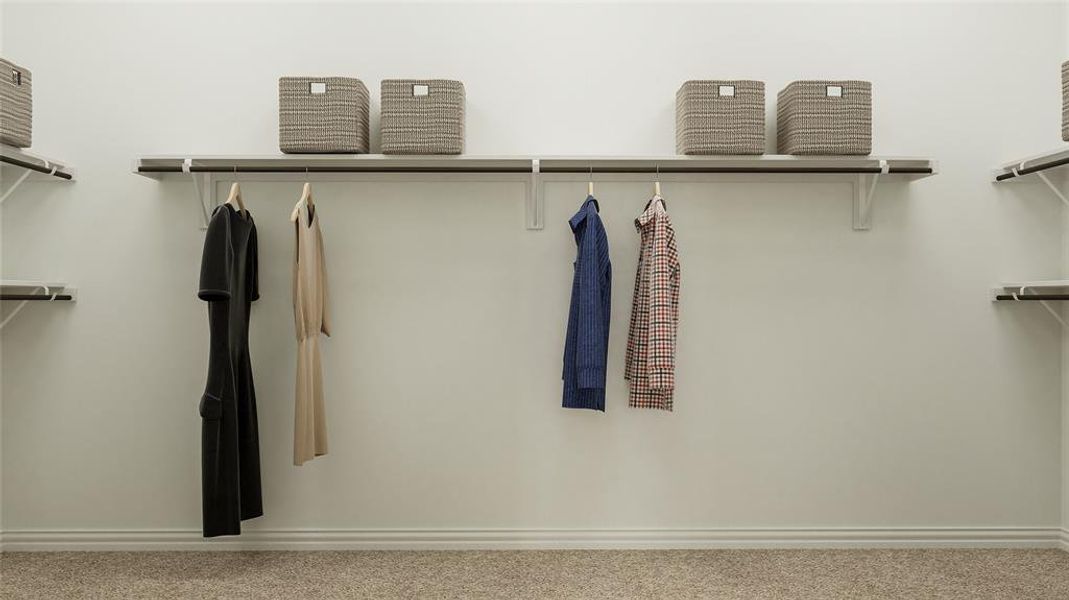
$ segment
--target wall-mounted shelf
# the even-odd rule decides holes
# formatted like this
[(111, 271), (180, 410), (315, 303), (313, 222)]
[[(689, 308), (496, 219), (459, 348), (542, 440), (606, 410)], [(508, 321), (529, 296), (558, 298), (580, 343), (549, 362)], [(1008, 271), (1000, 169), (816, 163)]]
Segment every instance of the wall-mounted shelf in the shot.
[(20, 171), (12, 184), (6, 186), (0, 198), (0, 205), (17, 188), (24, 182), (29, 179), (44, 181), (73, 181), (75, 176), (74, 170), (64, 163), (29, 153), (21, 149), (6, 145), (0, 143), (0, 167), (3, 171), (3, 179), (7, 180), (9, 172)]
[(1023, 177), (1027, 175), (1047, 172), (1069, 165), (1069, 146), (1031, 156), (1026, 158), (1008, 162), (996, 168), (993, 175), (995, 181), (1000, 182), (1008, 181)]
[(1034, 175), (1048, 187), (1059, 200), (1069, 208), (1069, 195), (1051, 180), (1050, 175), (1065, 175), (1065, 166), (1069, 165), (1069, 148), (1061, 148), (1019, 160), (1010, 162), (1000, 166), (996, 169), (993, 175), (995, 182), (1014, 182), (1024, 180), (1030, 175)]
[(7, 314), (0, 323), (0, 330), (13, 319), (28, 303), (37, 301), (48, 302), (66, 301), (72, 302), (77, 300), (77, 289), (63, 282), (51, 281), (17, 280), (0, 280), (0, 301), (19, 301), (18, 305)]
[(270, 156), (145, 156), (136, 160), (133, 169), (137, 174), (158, 179), (168, 174), (182, 174), (192, 177), (205, 219), (215, 204), (213, 177), (223, 175), (280, 173), (299, 174), (342, 173), (434, 173), (515, 174), (530, 178), (526, 217), (528, 229), (543, 229), (543, 205), (539, 183), (543, 174), (725, 174), (798, 175), (802, 174), (847, 175), (855, 177), (854, 229), (868, 229), (871, 225), (871, 203), (877, 180), (882, 175), (919, 179), (937, 173), (936, 162), (926, 158), (875, 157), (865, 156), (676, 156), (654, 157), (554, 156), (541, 157), (521, 156), (468, 156), (320, 155), (274, 155)]
[(1032, 281), (1012, 282), (1004, 282), (992, 290), (993, 300), (998, 301), (1036, 301), (1059, 300), (1069, 300), (1069, 280), (1036, 280)]
[(992, 300), (1013, 302), (1024, 301), (1039, 302), (1064, 328), (1069, 327), (1062, 315), (1049, 304), (1050, 301), (1062, 301), (1069, 300), (1069, 280), (1033, 280), (1035, 281), (1004, 282), (992, 290)]

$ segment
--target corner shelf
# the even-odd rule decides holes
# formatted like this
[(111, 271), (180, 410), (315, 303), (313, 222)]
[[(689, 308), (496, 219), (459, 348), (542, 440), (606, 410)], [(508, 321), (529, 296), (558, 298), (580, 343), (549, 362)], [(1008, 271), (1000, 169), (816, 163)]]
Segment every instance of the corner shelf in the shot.
[(30, 178), (41, 181), (72, 181), (76, 178), (74, 170), (67, 164), (30, 153), (18, 148), (0, 143), (0, 166), (4, 171), (13, 170), (23, 171), (11, 185), (7, 186), (0, 197), (0, 205), (8, 197), (25, 181)]
[(291, 154), (259, 156), (144, 156), (134, 160), (133, 173), (160, 180), (168, 174), (186, 175), (192, 178), (205, 222), (212, 206), (216, 204), (213, 177), (246, 173), (281, 173), (298, 174), (343, 173), (380, 174), (423, 173), (522, 174), (529, 183), (526, 206), (526, 229), (544, 229), (544, 207), (541, 191), (541, 176), (548, 174), (797, 174), (838, 174), (855, 176), (854, 228), (862, 230), (871, 228), (871, 204), (877, 181), (881, 175), (901, 177), (911, 180), (927, 177), (937, 173), (936, 161), (926, 158), (856, 156), (796, 156), (774, 155), (739, 156), (662, 156), (640, 157), (586, 156), (426, 156), (327, 154)]
[(9, 322), (31, 301), (55, 302), (62, 301), (74, 302), (77, 298), (77, 289), (70, 286), (66, 283), (53, 281), (15, 280), (0, 280), (0, 301), (19, 301), (18, 305), (7, 314), (0, 323), (0, 330)]

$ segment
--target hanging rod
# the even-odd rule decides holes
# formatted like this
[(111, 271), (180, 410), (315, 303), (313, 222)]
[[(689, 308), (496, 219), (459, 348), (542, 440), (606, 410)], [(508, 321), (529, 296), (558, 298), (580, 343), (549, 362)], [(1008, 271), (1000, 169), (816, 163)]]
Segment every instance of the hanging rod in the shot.
[(1015, 296), (1012, 294), (997, 294), (994, 300), (1003, 301), (1060, 301), (1069, 300), (1069, 294), (1043, 294), (1025, 295), (1019, 294)]
[(73, 295), (69, 294), (58, 294), (54, 295), (36, 294), (1, 294), (0, 301), (70, 301), (74, 299)]
[(70, 173), (65, 171), (59, 165), (44, 165), (22, 160), (15, 157), (0, 154), (0, 162), (13, 165), (21, 168), (67, 180), (72, 180), (74, 176)]
[[(137, 166), (137, 173), (364, 173), (530, 173), (532, 168), (505, 167), (497, 168), (417, 166), (314, 166), (300, 167), (278, 166), (203, 166), (191, 165), (186, 172), (181, 166)], [(788, 167), (702, 166), (691, 167), (666, 165), (662, 167), (608, 166), (595, 169), (597, 173), (641, 174), (668, 173), (683, 174), (687, 173), (758, 174), (870, 174), (883, 173), (880, 167)], [(590, 173), (590, 167), (575, 166), (541, 166), (539, 173)], [(930, 167), (890, 167), (885, 173), (898, 174), (929, 175), (934, 174), (934, 169)]]

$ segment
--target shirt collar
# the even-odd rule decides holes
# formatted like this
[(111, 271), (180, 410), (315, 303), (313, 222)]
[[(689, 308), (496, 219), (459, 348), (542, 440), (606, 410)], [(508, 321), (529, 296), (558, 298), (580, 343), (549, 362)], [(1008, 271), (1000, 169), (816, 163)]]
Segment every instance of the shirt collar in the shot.
[(588, 196), (586, 200), (575, 215), (569, 220), (569, 225), (574, 232), (584, 220), (591, 214), (597, 214), (596, 201), (593, 196)]
[(643, 227), (653, 219), (658, 213), (663, 212), (663, 199), (659, 196), (654, 196), (650, 201), (648, 207), (635, 221), (637, 227)]

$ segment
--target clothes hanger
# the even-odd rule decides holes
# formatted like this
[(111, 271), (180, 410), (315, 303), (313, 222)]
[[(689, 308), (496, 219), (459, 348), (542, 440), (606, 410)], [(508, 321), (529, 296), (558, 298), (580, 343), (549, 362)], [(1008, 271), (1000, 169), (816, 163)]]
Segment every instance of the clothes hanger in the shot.
[(229, 195), (225, 203), (238, 207), (238, 211), (245, 216), (248, 216), (248, 211), (244, 204), (241, 196), (241, 192), (239, 184), (237, 180), (237, 167), (235, 164), (234, 171), (234, 175), (235, 179), (231, 187)]
[(296, 204), (291, 214), (290, 220), (293, 222), (297, 221), (299, 217), (299, 213), (301, 204), (304, 203), (309, 207), (310, 212), (314, 211), (314, 203), (311, 190), (310, 183), (308, 180), (308, 169), (306, 166), (306, 176), (300, 199)]
[(654, 196), (647, 203), (646, 208), (647, 210), (654, 201), (660, 201), (665, 210), (667, 211), (667, 206), (666, 202), (661, 195), (661, 190), (659, 176), (659, 165), (656, 166), (654, 185)]
[(596, 210), (600, 213), (600, 206), (597, 200), (594, 196), (594, 187), (592, 165), (590, 168), (590, 173), (588, 183), (588, 198), (592, 199), (595, 205)]

